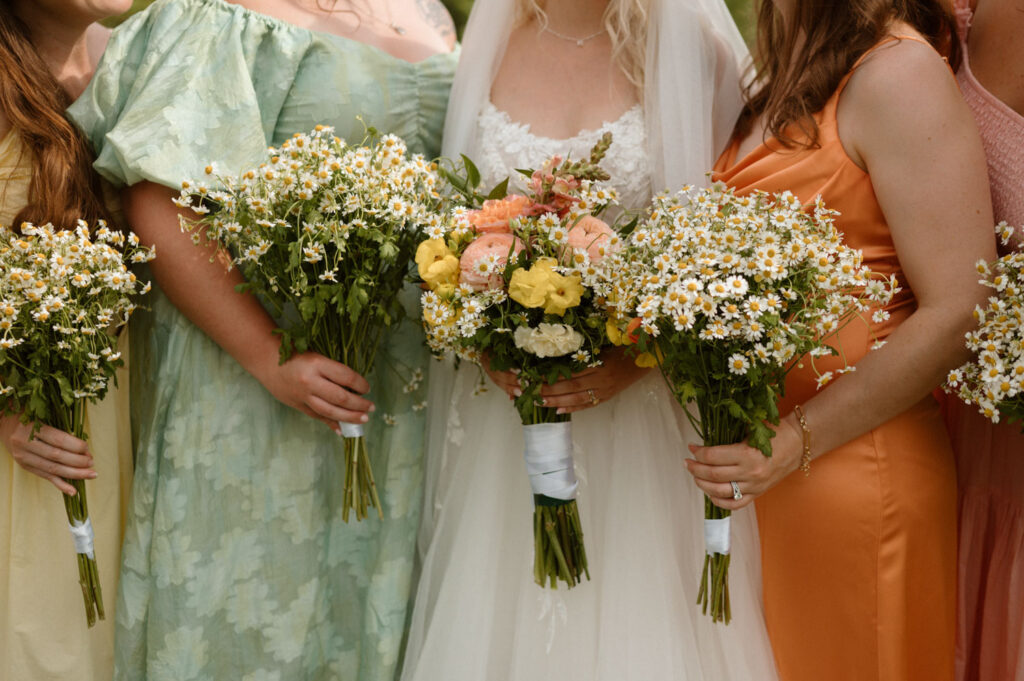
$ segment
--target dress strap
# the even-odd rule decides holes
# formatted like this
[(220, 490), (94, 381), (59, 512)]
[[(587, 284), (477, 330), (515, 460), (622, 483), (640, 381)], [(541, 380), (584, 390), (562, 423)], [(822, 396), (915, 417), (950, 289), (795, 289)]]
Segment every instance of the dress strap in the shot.
[(974, 11), (972, 8), (972, 4), (971, 0), (954, 0), (953, 6), (956, 22), (957, 31), (959, 38), (962, 42), (966, 43), (970, 27), (973, 20)]
[(841, 80), (832, 99), (833, 103), (837, 102), (840, 95), (855, 72), (866, 60), (870, 55), (883, 46), (895, 41), (909, 40), (921, 43), (927, 46), (938, 54), (933, 45), (926, 40), (917, 36), (911, 35), (888, 35), (866, 51), (858, 58), (849, 71)]

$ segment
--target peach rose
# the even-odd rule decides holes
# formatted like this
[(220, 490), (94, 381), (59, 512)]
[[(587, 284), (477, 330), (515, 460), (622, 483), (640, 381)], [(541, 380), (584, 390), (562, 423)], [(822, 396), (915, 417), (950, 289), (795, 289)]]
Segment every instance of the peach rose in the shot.
[(529, 214), (533, 207), (533, 202), (527, 197), (515, 194), (510, 194), (503, 199), (497, 200), (487, 200), (480, 209), (468, 213), (467, 217), (478, 233), (510, 233), (509, 223), (512, 219)]
[(579, 220), (568, 232), (568, 244), (570, 248), (575, 249), (586, 250), (592, 262), (598, 262), (607, 254), (612, 239), (615, 235), (614, 231), (603, 221), (587, 214)]
[(516, 256), (525, 248), (521, 240), (507, 233), (486, 233), (471, 242), (464, 251), (460, 260), (460, 273), (459, 282), (467, 284), (477, 291), (502, 288), (504, 282), (502, 274), (507, 263), (510, 251)]

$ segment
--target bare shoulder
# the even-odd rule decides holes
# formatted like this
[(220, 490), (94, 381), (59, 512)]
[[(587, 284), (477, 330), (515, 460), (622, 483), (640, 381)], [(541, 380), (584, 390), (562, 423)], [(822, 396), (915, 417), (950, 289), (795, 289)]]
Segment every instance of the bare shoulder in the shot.
[(930, 46), (911, 40), (899, 40), (879, 47), (867, 57), (862, 65), (856, 70), (841, 98), (858, 107), (865, 106), (873, 108), (883, 106), (888, 110), (904, 106), (930, 103), (934, 105), (938, 100), (960, 100), (958, 87), (948, 63)]
[(415, 0), (416, 7), (423, 20), (439, 34), (450, 47), (454, 47), (456, 40), (456, 27), (449, 11), (440, 0)]
[(864, 159), (873, 149), (888, 146), (895, 150), (919, 140), (931, 141), (952, 133), (955, 127), (965, 125), (973, 129), (973, 119), (946, 61), (930, 46), (911, 40), (903, 40), (881, 46), (870, 54), (855, 72), (840, 99), (838, 113), (840, 136), (852, 159), (864, 168)]

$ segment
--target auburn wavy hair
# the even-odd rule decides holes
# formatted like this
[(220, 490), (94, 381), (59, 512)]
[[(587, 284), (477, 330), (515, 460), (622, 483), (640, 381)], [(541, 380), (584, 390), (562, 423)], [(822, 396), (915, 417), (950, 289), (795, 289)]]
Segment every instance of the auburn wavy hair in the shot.
[[(953, 18), (938, 0), (793, 0), (791, 21), (785, 19), (773, 0), (759, 0), (756, 57), (757, 77), (746, 86), (746, 106), (737, 126), (737, 136), (747, 136), (755, 119), (762, 118), (766, 121), (766, 136), (775, 136), (785, 147), (818, 146), (818, 129), (812, 116), (822, 109), (859, 57), (887, 35), (893, 22), (903, 22), (913, 27), (954, 64), (958, 61), (959, 53)], [(801, 134), (791, 134), (793, 125)]]
[(32, 43), (28, 27), (15, 15), (8, 0), (0, 0), (0, 109), (32, 155), (32, 174), (28, 204), (17, 214), (11, 227), (16, 229), (25, 221), (41, 224), (49, 222), (59, 227), (73, 227), (78, 219), (85, 219), (91, 226), (99, 219), (110, 219), (103, 201), (100, 181), (92, 166), (93, 158), (88, 144), (81, 132), (63, 115), (71, 99), (50, 71)]

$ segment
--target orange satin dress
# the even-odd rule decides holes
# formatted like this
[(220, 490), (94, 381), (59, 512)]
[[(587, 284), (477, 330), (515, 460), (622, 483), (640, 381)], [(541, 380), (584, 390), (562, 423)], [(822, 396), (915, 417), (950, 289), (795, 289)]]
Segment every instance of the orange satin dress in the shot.
[[(957, 517), (955, 468), (949, 443), (936, 401), (931, 397), (868, 433), (814, 460), (809, 477), (795, 472), (755, 502), (762, 547), (764, 609), (781, 681), (951, 681), (954, 676)], [(863, 250), (865, 262), (875, 272), (897, 275), (903, 290), (889, 306), (890, 319), (882, 324), (856, 320), (845, 327), (837, 339), (852, 365), (867, 353), (876, 338), (883, 339), (915, 310), (915, 298), (904, 278), (891, 234), (874, 192), (870, 176), (847, 156), (838, 136), (836, 110), (847, 76), (816, 118), (820, 132), (820, 147), (789, 150), (773, 139), (737, 160), (738, 141), (717, 161), (715, 177), (742, 193), (758, 189), (773, 192), (791, 190), (805, 203), (821, 195), (828, 206), (841, 212), (837, 223), (848, 245)], [(808, 362), (789, 375), (780, 409), (784, 415), (817, 394), (816, 375)], [(837, 357), (814, 360), (821, 372), (842, 367)]]

